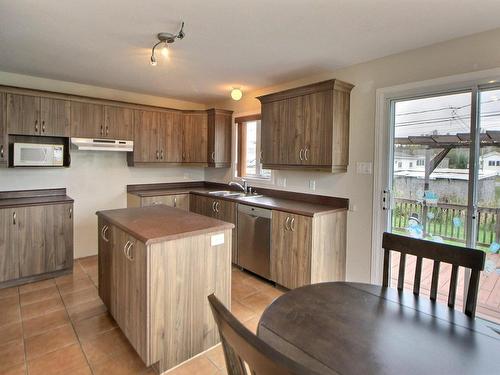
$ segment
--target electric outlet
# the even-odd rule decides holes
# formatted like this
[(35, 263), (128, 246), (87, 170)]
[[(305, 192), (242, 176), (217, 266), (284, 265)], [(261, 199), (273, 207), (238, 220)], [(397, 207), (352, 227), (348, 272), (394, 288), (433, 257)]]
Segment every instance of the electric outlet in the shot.
[(316, 188), (316, 181), (314, 180), (309, 180), (309, 189), (311, 190), (315, 190)]

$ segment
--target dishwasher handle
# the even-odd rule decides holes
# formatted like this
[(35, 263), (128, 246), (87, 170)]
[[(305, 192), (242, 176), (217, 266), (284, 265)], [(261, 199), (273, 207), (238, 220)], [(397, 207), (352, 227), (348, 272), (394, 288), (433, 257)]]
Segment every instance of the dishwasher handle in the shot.
[(269, 219), (271, 219), (272, 215), (272, 210), (252, 206), (243, 204), (238, 204), (238, 205), (237, 209), (239, 213), (241, 213), (254, 217), (261, 217)]

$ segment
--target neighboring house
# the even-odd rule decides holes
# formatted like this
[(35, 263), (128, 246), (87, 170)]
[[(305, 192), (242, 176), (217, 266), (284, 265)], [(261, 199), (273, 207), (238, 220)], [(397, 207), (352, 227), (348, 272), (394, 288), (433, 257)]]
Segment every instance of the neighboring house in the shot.
[(480, 167), (482, 170), (489, 171), (494, 171), (498, 174), (500, 174), (500, 152), (494, 151), (485, 154), (480, 157)]
[[(411, 154), (399, 151), (396, 151), (394, 157), (394, 172), (403, 171), (411, 171), (416, 170), (425, 171), (425, 155)], [(439, 166), (441, 168), (448, 168), (449, 162), (449, 158), (444, 158), (441, 162)]]

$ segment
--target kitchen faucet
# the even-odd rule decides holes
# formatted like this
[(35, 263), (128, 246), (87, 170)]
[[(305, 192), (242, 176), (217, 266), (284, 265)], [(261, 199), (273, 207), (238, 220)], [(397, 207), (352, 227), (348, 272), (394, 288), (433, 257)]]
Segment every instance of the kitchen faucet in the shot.
[(244, 192), (247, 193), (248, 191), (248, 185), (246, 180), (242, 179), (242, 184), (233, 181), (229, 182), (229, 186), (235, 186), (239, 188)]

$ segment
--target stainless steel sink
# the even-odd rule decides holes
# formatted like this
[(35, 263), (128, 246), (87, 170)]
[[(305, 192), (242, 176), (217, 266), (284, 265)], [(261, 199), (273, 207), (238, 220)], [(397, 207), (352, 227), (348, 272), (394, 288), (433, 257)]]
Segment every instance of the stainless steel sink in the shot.
[(226, 197), (243, 198), (250, 197), (261, 197), (262, 195), (255, 194), (251, 193), (238, 192), (234, 191), (222, 190), (224, 191), (213, 191), (208, 193), (211, 195)]

